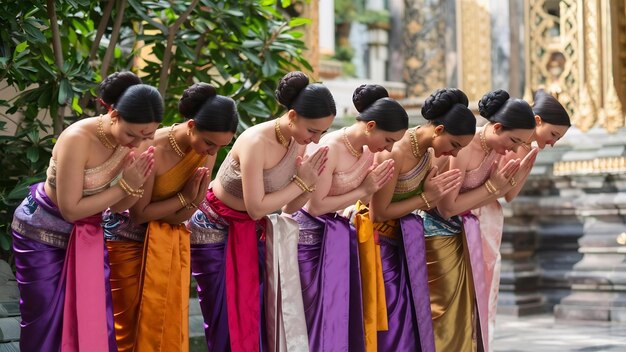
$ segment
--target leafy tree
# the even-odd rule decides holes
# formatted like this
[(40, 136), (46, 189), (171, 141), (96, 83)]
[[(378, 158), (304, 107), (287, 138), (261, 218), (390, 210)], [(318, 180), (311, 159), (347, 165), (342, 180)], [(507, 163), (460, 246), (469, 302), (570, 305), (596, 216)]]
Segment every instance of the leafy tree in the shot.
[[(277, 114), (279, 109), (273, 93), (281, 76), (293, 69), (311, 68), (302, 55), (304, 48), (301, 29), (310, 22), (306, 19), (287, 16), (284, 9), (293, 5), (292, 1), (260, 0), (223, 1), (195, 0), (110, 0), (102, 2), (83, 0), (48, 0), (44, 3), (32, 0), (0, 2), (0, 21), (5, 27), (0, 33), (0, 86), (12, 86), (20, 92), (15, 98), (0, 101), (7, 110), (0, 122), (0, 129), (6, 129), (6, 123), (14, 124), (17, 130), (15, 135), (0, 137), (0, 225), (6, 228), (0, 235), (0, 247), (9, 250), (9, 226), (14, 209), (25, 195), (27, 184), (43, 180), (54, 139), (73, 120), (97, 114), (98, 107), (93, 99), (98, 82), (109, 73), (120, 70), (131, 70), (140, 75), (145, 83), (157, 86), (164, 98), (166, 106), (165, 125), (170, 124), (180, 119), (177, 113), (177, 102), (184, 89), (195, 82), (206, 82), (216, 86), (220, 94), (230, 96), (238, 102), (242, 129)], [(51, 127), (43, 122), (52, 120)]]

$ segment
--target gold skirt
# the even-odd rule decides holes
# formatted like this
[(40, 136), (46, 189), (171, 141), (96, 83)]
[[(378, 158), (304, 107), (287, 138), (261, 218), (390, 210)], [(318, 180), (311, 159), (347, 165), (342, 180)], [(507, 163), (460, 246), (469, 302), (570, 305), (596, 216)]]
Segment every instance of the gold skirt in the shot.
[(469, 258), (463, 239), (466, 235), (462, 234), (451, 236), (437, 236), (427, 237), (425, 242), (428, 274), (428, 280), (435, 338), (436, 350), (443, 352), (452, 351), (456, 352), (477, 351), (477, 345), (475, 331), (476, 324), (474, 311), (475, 307), (475, 300)]

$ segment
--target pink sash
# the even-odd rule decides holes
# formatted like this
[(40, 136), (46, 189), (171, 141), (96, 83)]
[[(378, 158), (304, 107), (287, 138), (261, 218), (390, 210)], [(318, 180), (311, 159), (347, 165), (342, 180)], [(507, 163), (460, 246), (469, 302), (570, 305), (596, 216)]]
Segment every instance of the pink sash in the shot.
[(62, 337), (62, 351), (108, 351), (109, 347), (107, 329), (104, 272), (104, 256), (103, 252), (104, 244), (103, 231), (101, 225), (102, 218), (100, 213), (75, 222), (69, 241), (63, 271), (66, 278), (66, 288)]
[(230, 208), (217, 198), (210, 189), (206, 197), (208, 203), (212, 210), (229, 223), (229, 228), (226, 253), (226, 293), (227, 309), (231, 346), (232, 352), (258, 352), (260, 343), (260, 306), (258, 253), (256, 227), (257, 221), (253, 220), (246, 212), (237, 211)]

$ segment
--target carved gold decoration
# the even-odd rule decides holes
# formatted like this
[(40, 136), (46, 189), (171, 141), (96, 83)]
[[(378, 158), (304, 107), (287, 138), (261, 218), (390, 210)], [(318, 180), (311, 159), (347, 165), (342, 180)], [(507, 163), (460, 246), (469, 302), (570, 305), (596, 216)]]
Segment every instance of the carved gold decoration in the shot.
[(460, 85), (471, 101), (480, 99), (487, 91), (491, 90), (491, 21), (488, 0), (459, 0), (456, 5), (461, 7), (457, 12), (460, 17), (461, 29), (458, 31), (460, 43)]
[(423, 0), (405, 0), (405, 28), (403, 42), (405, 62), (403, 74), (404, 80), (407, 86), (407, 96), (424, 96), (429, 94), (435, 89), (445, 86), (445, 51), (444, 32), (445, 34), (443, 11), (439, 1)]
[(559, 18), (545, 11), (546, 0), (526, 0), (526, 44), (526, 85), (524, 95), (525, 99), (532, 102), (532, 93), (540, 88), (544, 88), (553, 95), (564, 105), (572, 116), (577, 108), (577, 100), (579, 80), (578, 63), (579, 57), (579, 29), (577, 17), (578, 2), (574, 0), (564, 0), (559, 2)]
[(626, 157), (606, 157), (604, 158), (597, 158), (590, 160), (567, 161), (555, 162), (553, 169), (553, 175), (558, 176), (584, 175), (593, 174), (599, 175), (602, 174), (618, 174), (626, 172)]
[(546, 0), (526, 0), (526, 84), (524, 97), (530, 101), (532, 92), (540, 88), (544, 88), (558, 99), (570, 113), (574, 125), (585, 131), (595, 126), (601, 126), (612, 132), (626, 125), (623, 106), (626, 101), (626, 17), (615, 12), (626, 13), (624, 2), (611, 0), (562, 0), (558, 2), (558, 11), (555, 11), (555, 2)]

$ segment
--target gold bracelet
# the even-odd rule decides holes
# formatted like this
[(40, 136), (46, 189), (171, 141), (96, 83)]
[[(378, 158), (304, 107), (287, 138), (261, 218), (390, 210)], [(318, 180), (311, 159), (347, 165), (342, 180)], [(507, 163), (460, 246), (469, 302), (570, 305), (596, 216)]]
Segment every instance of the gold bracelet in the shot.
[(184, 197), (181, 192), (178, 192), (177, 195), (180, 203), (183, 208), (187, 208), (188, 205)]
[(490, 179), (488, 179), (484, 184), (490, 194), (497, 194), (498, 190), (493, 184), (492, 184)]
[(425, 193), (420, 193), (420, 195), (425, 204), (427, 208), (428, 211), (429, 209), (430, 211), (431, 207), (425, 195), (423, 194)]
[(118, 182), (120, 186), (128, 196), (141, 197), (143, 196), (143, 191), (145, 191), (141, 188), (140, 188), (136, 190), (131, 187), (127, 183), (123, 178), (120, 178), (119, 182)]
[(299, 176), (295, 175), (292, 177), (292, 181), (293, 181), (300, 187), (302, 191), (305, 191), (310, 193), (314, 191), (315, 189), (315, 187), (306, 185), (306, 184)]

